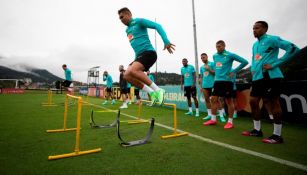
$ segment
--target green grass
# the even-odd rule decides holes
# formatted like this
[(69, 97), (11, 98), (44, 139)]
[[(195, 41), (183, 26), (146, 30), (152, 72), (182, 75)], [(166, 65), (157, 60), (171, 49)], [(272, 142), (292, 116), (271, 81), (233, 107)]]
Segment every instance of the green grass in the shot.
[[(31, 175), (38, 174), (77, 174), (188, 174), (291, 174), (306, 174), (306, 172), (295, 168), (212, 144), (187, 136), (164, 140), (160, 139), (160, 135), (167, 135), (173, 132), (156, 125), (149, 144), (127, 148), (122, 148), (117, 137), (116, 128), (92, 129), (89, 125), (90, 110), (102, 110), (88, 106), (83, 106), (82, 114), (80, 150), (88, 150), (102, 147), (102, 152), (74, 157), (50, 161), (46, 160), (48, 156), (73, 152), (75, 144), (75, 132), (57, 133), (47, 133), (46, 129), (57, 129), (63, 127), (63, 116), (64, 108), (62, 104), (64, 100), (64, 95), (53, 95), (54, 101), (60, 105), (56, 107), (42, 107), (41, 102), (47, 101), (47, 95), (40, 93), (28, 93), (21, 95), (0, 95), (0, 175), (27, 174)], [(252, 128), (252, 120), (247, 117), (240, 117), (234, 121), (235, 128), (231, 130), (224, 130), (221, 122), (216, 126), (208, 127), (202, 126), (203, 120), (185, 116), (183, 111), (177, 111), (179, 129), (210, 139), (272, 156), (301, 164), (307, 165), (307, 152), (306, 148), (307, 138), (307, 128), (286, 123), (283, 126), (283, 136), (286, 143), (278, 145), (269, 145), (261, 143), (261, 138), (244, 137), (239, 134), (244, 130)], [(142, 106), (142, 118), (149, 119), (153, 116), (157, 122), (169, 126), (173, 126), (172, 119), (173, 113), (172, 109), (167, 108)], [(121, 123), (121, 136), (126, 140), (133, 140), (144, 137), (149, 127), (149, 123), (132, 125)], [(117, 113), (95, 113), (95, 119), (97, 123), (111, 123), (116, 117)], [(69, 107), (68, 120), (68, 127), (76, 127), (76, 105)], [(272, 134), (272, 125), (264, 120), (262, 127), (266, 137)], [(137, 105), (130, 105), (129, 109), (121, 111), (132, 116), (137, 116)], [(91, 103), (100, 104), (102, 100), (90, 98)], [(106, 105), (111, 109), (117, 109), (120, 104)], [(127, 120), (132, 119), (122, 115), (120, 120)]]

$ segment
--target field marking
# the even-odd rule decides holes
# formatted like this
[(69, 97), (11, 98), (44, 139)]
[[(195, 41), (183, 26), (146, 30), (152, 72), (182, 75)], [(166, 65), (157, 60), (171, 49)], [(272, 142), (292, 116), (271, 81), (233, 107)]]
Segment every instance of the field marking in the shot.
[[(188, 131), (190, 137), (209, 143), (210, 143), (223, 147), (234, 150), (251, 155), (258, 157), (276, 162), (280, 164), (286, 165), (292, 167), (305, 171), (307, 171), (307, 166), (302, 164), (290, 161), (272, 156), (254, 151), (239, 147), (217, 141), (194, 134), (193, 134), (189, 132)], [(155, 125), (159, 126), (166, 129), (173, 131), (174, 129), (175, 128), (166, 125), (155, 122)], [(134, 119), (138, 119), (138, 117), (132, 115), (126, 114), (121, 112), (121, 114)], [(177, 129), (177, 131), (182, 132), (188, 132), (179, 129)], [(97, 106), (105, 109), (110, 109), (105, 107)], [(113, 112), (116, 113), (118, 112)]]

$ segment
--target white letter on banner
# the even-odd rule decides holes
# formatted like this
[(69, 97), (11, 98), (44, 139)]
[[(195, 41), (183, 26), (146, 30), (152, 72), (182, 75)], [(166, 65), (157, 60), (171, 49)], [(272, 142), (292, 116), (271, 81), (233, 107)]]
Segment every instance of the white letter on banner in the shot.
[(280, 97), (284, 98), (284, 99), (286, 102), (286, 104), (288, 112), (292, 112), (292, 109), (291, 100), (295, 98), (299, 99), (302, 105), (302, 107), (303, 113), (307, 113), (307, 106), (306, 99), (301, 95), (297, 94), (293, 94), (288, 97), (287, 95), (281, 94)]

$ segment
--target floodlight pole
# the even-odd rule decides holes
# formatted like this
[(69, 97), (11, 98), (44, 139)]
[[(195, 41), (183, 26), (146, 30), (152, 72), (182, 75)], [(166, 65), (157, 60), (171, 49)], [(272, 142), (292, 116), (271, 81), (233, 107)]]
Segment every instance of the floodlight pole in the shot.
[(195, 15), (194, 0), (192, 0), (192, 4), (193, 20), (193, 24), (194, 40), (194, 45), (195, 61), (196, 77), (196, 85), (198, 85), (198, 81), (197, 80), (199, 76), (199, 72), (197, 71), (199, 71), (198, 60), (197, 42), (196, 24)]
[[(157, 67), (158, 59), (156, 60), (155, 71), (155, 81), (157, 81)], [(157, 33), (155, 29), (155, 49), (158, 56), (157, 46), (156, 33)], [(156, 23), (156, 19), (155, 17), (155, 21)]]

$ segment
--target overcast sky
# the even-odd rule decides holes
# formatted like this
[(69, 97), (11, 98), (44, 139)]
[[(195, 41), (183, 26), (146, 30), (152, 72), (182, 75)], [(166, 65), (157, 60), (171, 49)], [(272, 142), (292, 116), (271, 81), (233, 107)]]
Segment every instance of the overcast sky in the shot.
[[(170, 41), (176, 45), (176, 52), (172, 55), (163, 50), (163, 42), (157, 33), (158, 71), (180, 73), (181, 63), (182, 58), (188, 58), (190, 64), (195, 64), (193, 33), (192, 0), (115, 0), (111, 1), (99, 0), (0, 0), (0, 65), (15, 67), (20, 64), (48, 70), (58, 76), (65, 77), (61, 65), (65, 63), (72, 71), (74, 80), (86, 82), (88, 69), (94, 66), (100, 66), (101, 74), (105, 69), (113, 76), (113, 80), (118, 81), (119, 74), (118, 67), (121, 63), (126, 67), (134, 58), (134, 53), (128, 41), (125, 31), (126, 27), (119, 21), (117, 11), (123, 7), (129, 7), (135, 17), (146, 18), (161, 24), (166, 32)], [(277, 35), (302, 47), (307, 46), (307, 14), (306, 10), (307, 0), (195, 0), (195, 6), (198, 46), (198, 53), (207, 52), (212, 61), (212, 55), (216, 52), (215, 47), (216, 41), (221, 39), (226, 42), (226, 49), (239, 55), (251, 61), (251, 48), (255, 39), (252, 33), (252, 27), (255, 21), (264, 20), (269, 23), (269, 34)], [(150, 30), (149, 35), (154, 46), (154, 30)], [(155, 72), (155, 65), (150, 71)], [(198, 59), (200, 64), (202, 60)]]

